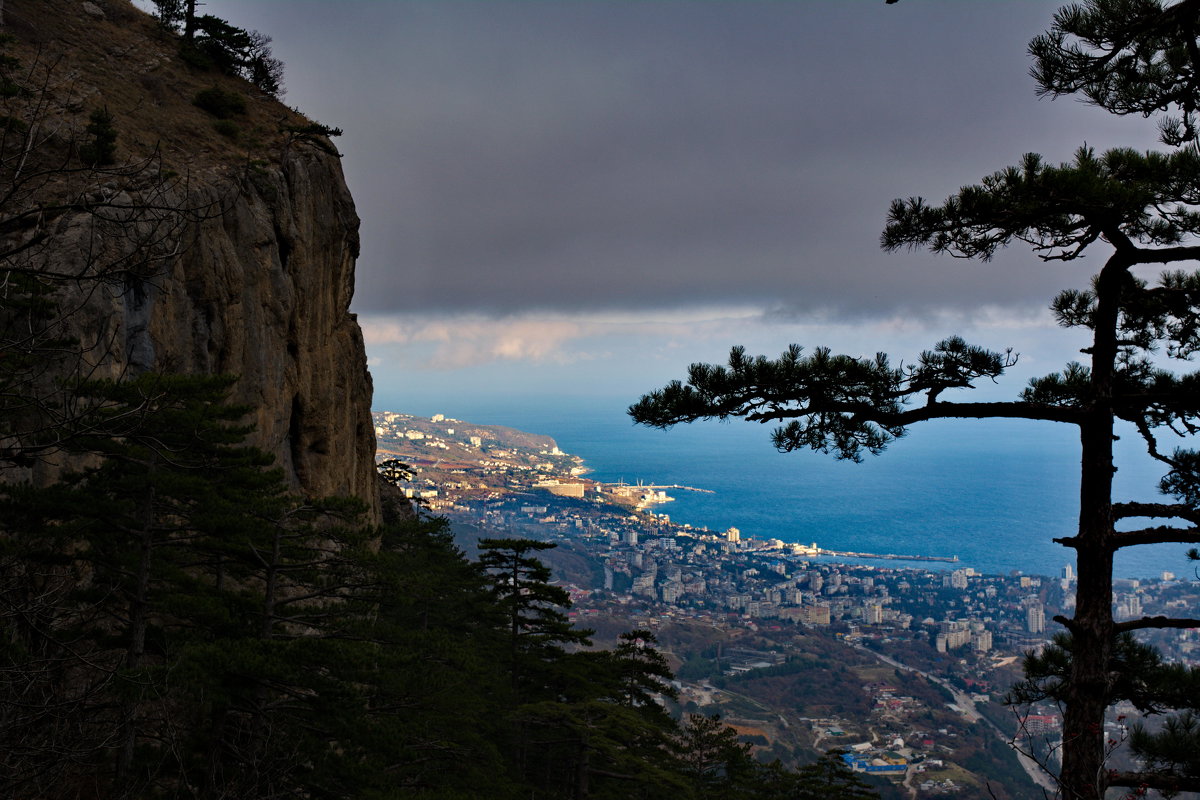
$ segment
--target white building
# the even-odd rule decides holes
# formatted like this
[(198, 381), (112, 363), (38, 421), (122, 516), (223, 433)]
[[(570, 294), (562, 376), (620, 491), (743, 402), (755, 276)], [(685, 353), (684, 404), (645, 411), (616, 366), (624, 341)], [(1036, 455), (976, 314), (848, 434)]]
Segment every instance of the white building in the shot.
[(1026, 614), (1026, 623), (1028, 632), (1033, 633), (1043, 633), (1045, 630), (1045, 615), (1044, 608), (1040, 602), (1029, 604)]

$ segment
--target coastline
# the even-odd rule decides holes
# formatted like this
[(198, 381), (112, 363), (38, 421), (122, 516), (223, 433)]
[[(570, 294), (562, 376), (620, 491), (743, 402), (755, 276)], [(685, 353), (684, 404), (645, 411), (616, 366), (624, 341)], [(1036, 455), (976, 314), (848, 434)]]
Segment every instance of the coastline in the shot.
[[(633, 426), (617, 408), (567, 408), (548, 405), (509, 411), (497, 420), (512, 428), (545, 431), (562, 450), (579, 456), (588, 482), (637, 482), (706, 488), (714, 493), (669, 492), (673, 500), (660, 508), (674, 522), (717, 531), (738, 527), (748, 536), (791, 543), (816, 541), (831, 551), (948, 557), (957, 554), (961, 565), (989, 574), (1055, 575), (1074, 560), (1072, 552), (1051, 540), (1073, 534), (1078, 519), (1077, 488), (1072, 470), (1077, 461), (1077, 442), (1063, 431), (1007, 421), (995, 425), (929, 424), (880, 456), (855, 465), (808, 451), (782, 454), (772, 450), (761, 426), (698, 424), (665, 431)], [(1118, 553), (1115, 577), (1147, 579), (1166, 571), (1191, 574), (1184, 547), (1154, 545)], [(1123, 498), (1157, 503), (1157, 465), (1135, 460), (1128, 452), (1116, 477)], [(909, 564), (935, 569), (955, 569), (951, 562), (878, 560), (879, 566)]]

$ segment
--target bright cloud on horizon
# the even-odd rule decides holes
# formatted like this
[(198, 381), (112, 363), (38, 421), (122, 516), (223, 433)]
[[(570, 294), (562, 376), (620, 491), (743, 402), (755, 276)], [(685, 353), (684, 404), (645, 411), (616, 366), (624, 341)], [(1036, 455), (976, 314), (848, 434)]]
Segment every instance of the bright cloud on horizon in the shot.
[(654, 339), (664, 341), (667, 348), (672, 338), (706, 335), (751, 323), (762, 315), (750, 310), (731, 310), (720, 312), (693, 310), (650, 315), (627, 312), (572, 315), (523, 315), (495, 318), (478, 315), (362, 315), (359, 319), (368, 347), (377, 352), (385, 348), (407, 365), (433, 371), (462, 369), (498, 361), (563, 364), (605, 357), (605, 348), (596, 349), (595, 342), (616, 337), (628, 341)]
[[(1056, 328), (1047, 311), (1016, 312), (998, 307), (986, 307), (974, 312), (950, 310), (920, 316), (900, 314), (882, 318), (849, 322), (827, 314), (783, 315), (749, 308), (677, 310), (566, 315), (526, 314), (496, 318), (472, 314), (451, 315), (441, 314), (361, 315), (359, 319), (375, 367), (390, 369), (400, 367), (430, 371), (459, 370), (498, 362), (560, 365), (625, 357), (630, 348), (661, 359), (676, 351), (681, 359), (698, 346), (717, 346), (721, 352), (738, 343), (773, 355), (794, 341), (810, 347), (824, 345), (861, 355), (897, 347), (924, 348), (950, 333), (987, 338), (986, 346), (1003, 347), (1006, 335), (1029, 345)], [(902, 350), (896, 356), (916, 355)]]

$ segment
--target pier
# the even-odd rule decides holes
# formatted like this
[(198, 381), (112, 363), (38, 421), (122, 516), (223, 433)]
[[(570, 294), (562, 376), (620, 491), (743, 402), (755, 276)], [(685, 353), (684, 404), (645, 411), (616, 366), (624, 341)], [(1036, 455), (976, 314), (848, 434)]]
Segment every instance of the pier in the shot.
[(957, 555), (947, 557), (943, 556), (910, 555), (894, 554), (880, 554), (845, 551), (836, 551), (817, 548), (817, 555), (850, 558), (923, 561), (957, 563), (959, 560)]
[(640, 483), (634, 484), (630, 484), (622, 482), (607, 485), (617, 488), (643, 489), (652, 490), (666, 490), (670, 489), (691, 491), (695, 492), (715, 494), (714, 490), (678, 485), (649, 485)]

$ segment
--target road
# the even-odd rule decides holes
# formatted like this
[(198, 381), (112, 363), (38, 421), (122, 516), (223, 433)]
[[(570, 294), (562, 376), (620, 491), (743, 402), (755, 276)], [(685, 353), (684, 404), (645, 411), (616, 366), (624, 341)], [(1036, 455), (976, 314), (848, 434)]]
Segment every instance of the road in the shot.
[[(989, 719), (979, 714), (972, 699), (965, 693), (953, 686), (944, 679), (897, 661), (890, 657), (855, 643), (856, 649), (894, 667), (915, 673), (944, 688), (951, 693), (960, 714), (969, 722), (983, 722), (996, 732), (998, 736), (1010, 746), (1017, 755), (1020, 764), (1032, 781), (1050, 792), (1052, 797), (1057, 795), (1058, 785), (1053, 776), (1048, 774), (1039, 764), (1014, 745), (1012, 739), (1005, 732)], [(906, 775), (906, 786), (913, 791)]]

